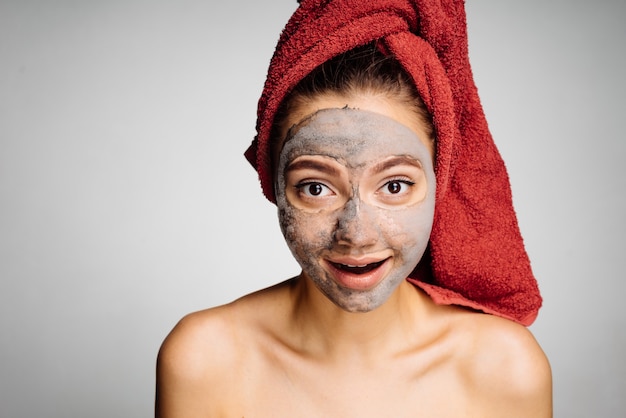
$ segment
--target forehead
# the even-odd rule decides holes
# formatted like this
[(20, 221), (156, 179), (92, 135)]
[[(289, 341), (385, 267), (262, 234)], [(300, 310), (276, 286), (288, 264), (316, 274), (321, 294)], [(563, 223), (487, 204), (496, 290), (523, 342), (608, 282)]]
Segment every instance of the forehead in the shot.
[(430, 160), (431, 156), (429, 149), (421, 138), (411, 129), (399, 122), (389, 117), (376, 112), (365, 110), (346, 108), (331, 108), (317, 111), (303, 120), (289, 131), (282, 155), (289, 160), (302, 155), (324, 155), (343, 160), (347, 162), (358, 164), (392, 155), (406, 155), (422, 161)]
[(285, 119), (285, 131), (281, 132), (280, 138), (284, 139), (288, 128), (301, 122), (310, 115), (322, 109), (339, 108), (347, 108), (367, 110), (389, 117), (412, 129), (423, 140), (429, 139), (430, 126), (426, 126), (413, 107), (386, 95), (365, 91), (357, 91), (348, 93), (328, 92), (320, 93), (305, 100), (296, 102)]

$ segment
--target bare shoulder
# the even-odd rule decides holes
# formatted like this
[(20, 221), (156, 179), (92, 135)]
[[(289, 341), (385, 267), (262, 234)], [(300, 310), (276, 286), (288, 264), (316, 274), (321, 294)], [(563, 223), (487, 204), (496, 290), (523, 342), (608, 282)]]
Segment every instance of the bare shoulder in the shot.
[(205, 376), (210, 369), (218, 366), (224, 362), (214, 362), (210, 359), (228, 357), (234, 354), (229, 348), (235, 343), (234, 321), (232, 304), (222, 306), (188, 314), (179, 321), (165, 339), (159, 351), (158, 362), (161, 371), (165, 371), (177, 377), (198, 378)]
[[(256, 350), (251, 345), (260, 340), (253, 335), (264, 332), (258, 325), (270, 322), (268, 318), (274, 317), (274, 301), (280, 298), (280, 291), (278, 286), (246, 296), (231, 303), (186, 315), (181, 319), (167, 336), (160, 347), (157, 360), (157, 386), (156, 407), (157, 417), (184, 416), (217, 416), (216, 410), (223, 401), (230, 398), (228, 391), (237, 386), (237, 382), (246, 377), (242, 376), (246, 367), (241, 360), (249, 361), (249, 354)], [(267, 322), (262, 318), (268, 316)]]
[(482, 416), (535, 417), (552, 417), (552, 381), (550, 364), (545, 354), (531, 332), (525, 327), (508, 320), (488, 315), (480, 315), (471, 320), (463, 320), (466, 338), (471, 342), (464, 353), (463, 368), (469, 389), (477, 399), (483, 399), (489, 412)]
[(181, 319), (164, 340), (158, 354), (157, 363), (156, 416), (161, 418), (178, 416), (192, 417), (207, 416), (212, 412), (206, 402), (219, 395), (215, 389), (219, 380), (227, 377), (229, 365), (234, 364), (238, 353), (232, 349), (236, 347), (236, 336), (233, 330), (232, 306), (227, 305), (190, 314)]

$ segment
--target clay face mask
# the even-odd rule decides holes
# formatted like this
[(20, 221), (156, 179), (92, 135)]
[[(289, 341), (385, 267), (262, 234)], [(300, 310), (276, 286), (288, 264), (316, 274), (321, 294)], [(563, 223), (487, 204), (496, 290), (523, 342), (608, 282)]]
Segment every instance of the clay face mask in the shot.
[(281, 229), (290, 249), (302, 268), (304, 277), (310, 280), (335, 304), (350, 312), (368, 312), (382, 305), (419, 262), (427, 245), (433, 221), (435, 194), (435, 179), (430, 151), (411, 129), (386, 116), (365, 110), (331, 108), (316, 112), (291, 129), (279, 157), (276, 184), (276, 193)]

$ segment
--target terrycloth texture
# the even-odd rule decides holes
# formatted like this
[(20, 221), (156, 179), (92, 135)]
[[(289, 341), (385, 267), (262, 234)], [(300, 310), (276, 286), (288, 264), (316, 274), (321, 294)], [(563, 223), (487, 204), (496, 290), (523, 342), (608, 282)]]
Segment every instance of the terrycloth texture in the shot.
[(258, 172), (264, 194), (274, 202), (273, 181), (268, 140), (276, 111), (288, 92), (313, 69), (334, 56), (375, 40), (381, 40), (383, 52), (394, 56), (411, 77), (433, 118), (437, 139), (436, 173), (437, 189), (435, 216), (429, 251), (409, 280), (427, 292), (436, 303), (457, 304), (511, 319), (525, 325), (530, 325), (536, 317), (542, 301), (522, 240), (512, 202), (508, 176), (503, 162), (489, 131), (474, 82), (469, 62), (464, 1), (458, 0), (303, 0), (282, 33), (271, 61), (264, 90), (259, 102), (256, 138), (245, 154)]

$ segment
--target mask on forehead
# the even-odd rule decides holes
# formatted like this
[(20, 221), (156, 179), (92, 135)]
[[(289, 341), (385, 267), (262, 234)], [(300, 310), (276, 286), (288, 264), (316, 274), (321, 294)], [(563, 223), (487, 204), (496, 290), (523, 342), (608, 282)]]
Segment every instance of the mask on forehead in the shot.
[(435, 179), (430, 150), (410, 128), (384, 115), (363, 110), (334, 108), (318, 111), (291, 129), (279, 157), (276, 181), (276, 193), (281, 229), (289, 247), (307, 277), (334, 303), (347, 311), (356, 312), (370, 311), (383, 304), (419, 262), (427, 246), (433, 221), (435, 194)]

